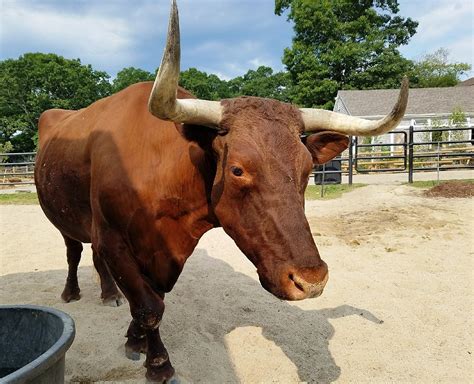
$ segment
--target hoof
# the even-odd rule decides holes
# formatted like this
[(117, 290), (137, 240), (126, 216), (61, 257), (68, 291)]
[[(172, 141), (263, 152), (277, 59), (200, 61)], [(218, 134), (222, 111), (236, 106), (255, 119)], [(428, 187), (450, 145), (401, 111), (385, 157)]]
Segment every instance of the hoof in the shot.
[(80, 300), (81, 297), (79, 291), (75, 292), (66, 292), (66, 291), (61, 294), (61, 296), (62, 300), (67, 303)]
[(158, 368), (152, 367), (147, 368), (146, 377), (148, 383), (157, 383), (161, 384), (168, 383), (177, 384), (181, 382), (177, 381), (169, 381), (177, 379), (174, 375), (175, 371), (170, 362), (169, 361), (162, 366)]
[[(169, 379), (166, 380), (158, 383), (161, 384), (185, 384), (188, 382), (180, 380), (175, 374), (174, 376)], [(146, 382), (148, 384), (155, 384), (159, 382), (151, 381), (147, 379)]]
[(140, 359), (140, 354), (142, 353), (146, 354), (146, 348), (147, 350), (146, 342), (146, 338), (141, 338), (143, 339), (136, 339), (138, 340), (130, 339), (125, 343), (125, 356), (129, 359), (135, 361), (139, 361)]
[(119, 294), (115, 294), (104, 299), (102, 301), (104, 306), (118, 307), (124, 304), (125, 300), (123, 296)]
[(177, 375), (175, 375), (169, 379), (168, 379), (164, 382), (167, 384), (186, 384), (186, 381), (181, 380)]
[(129, 359), (133, 361), (139, 361), (140, 359), (140, 352), (138, 352), (126, 346), (125, 349), (125, 356)]

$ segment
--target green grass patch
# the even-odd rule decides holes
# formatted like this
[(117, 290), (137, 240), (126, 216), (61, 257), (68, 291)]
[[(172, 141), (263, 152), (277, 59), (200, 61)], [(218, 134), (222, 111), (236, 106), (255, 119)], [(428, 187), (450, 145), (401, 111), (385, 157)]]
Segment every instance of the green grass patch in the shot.
[(18, 193), (6, 194), (0, 194), (0, 204), (7, 205), (26, 205), (39, 204), (37, 193), (29, 192), (30, 193), (22, 192), (16, 192)]
[(321, 185), (308, 185), (308, 186), (305, 192), (305, 198), (308, 200), (324, 200), (333, 199), (341, 197), (344, 193), (349, 192), (361, 187), (365, 186), (367, 184), (357, 183), (352, 185), (346, 184), (332, 184), (324, 185), (324, 193), (322, 198), (321, 195)]
[[(308, 186), (305, 192), (305, 198), (309, 200), (324, 199), (324, 200), (337, 198), (342, 196), (343, 193), (349, 192), (357, 188), (367, 185), (358, 183), (350, 185), (346, 184), (329, 184), (324, 186), (324, 195), (321, 199), (321, 185), (308, 185)], [(26, 205), (39, 204), (37, 194), (32, 192), (30, 193), (18, 192), (11, 194), (0, 194), (0, 204), (7, 205)]]
[[(406, 185), (418, 188), (421, 188), (428, 189), (438, 185), (438, 184), (437, 180), (429, 180), (425, 181), (416, 181), (410, 184), (411, 183), (403, 183)], [(447, 182), (457, 182), (470, 183), (470, 184), (474, 183), (474, 179), (457, 179), (453, 180), (440, 180), (439, 184), (443, 184)]]

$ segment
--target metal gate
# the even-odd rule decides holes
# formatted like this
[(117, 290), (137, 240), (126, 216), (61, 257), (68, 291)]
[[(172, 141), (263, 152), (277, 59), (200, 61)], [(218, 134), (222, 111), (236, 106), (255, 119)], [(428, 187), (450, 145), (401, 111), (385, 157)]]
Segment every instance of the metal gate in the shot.
[(29, 152), (25, 153), (0, 153), (0, 185), (7, 186), (27, 184), (34, 184), (33, 176), (36, 152)]
[(354, 165), (356, 173), (381, 172), (403, 172), (407, 170), (407, 159), (408, 137), (406, 131), (393, 131), (386, 134), (391, 136), (390, 143), (363, 143), (364, 138), (360, 137), (356, 137), (354, 141)]
[[(463, 127), (457, 128), (449, 127), (417, 129), (410, 125), (408, 131), (392, 131), (379, 137), (390, 137), (389, 142), (379, 143), (365, 143), (362, 137), (349, 137), (350, 143), (348, 150), (344, 155), (335, 159), (338, 163), (338, 167), (328, 167), (327, 164), (313, 170), (313, 177), (322, 184), (327, 183), (328, 179), (337, 176), (348, 175), (348, 183), (352, 184), (354, 172), (361, 174), (389, 172), (408, 173), (408, 182), (413, 183), (413, 172), (432, 171), (440, 171), (458, 169), (474, 169), (474, 140), (472, 127)], [(0, 153), (0, 185), (34, 184), (33, 176), (35, 152), (27, 153)], [(430, 133), (430, 140), (417, 140), (416, 134)], [(469, 132), (463, 135), (471, 138), (457, 138), (459, 132)]]
[[(473, 127), (447, 127), (419, 129), (410, 126), (408, 131), (393, 131), (381, 136), (398, 135), (398, 140), (391, 138), (389, 143), (363, 143), (364, 138), (356, 137), (353, 142), (353, 156), (354, 170), (349, 169), (349, 182), (352, 183), (352, 172), (362, 173), (399, 172), (406, 172), (408, 176), (408, 182), (412, 184), (414, 172), (431, 171), (440, 171), (458, 169), (474, 169)], [(468, 132), (462, 136), (472, 136), (464, 139), (452, 138), (458, 132)], [(430, 140), (423, 139), (417, 140), (416, 135), (430, 133)], [(351, 150), (348, 156), (352, 156)]]

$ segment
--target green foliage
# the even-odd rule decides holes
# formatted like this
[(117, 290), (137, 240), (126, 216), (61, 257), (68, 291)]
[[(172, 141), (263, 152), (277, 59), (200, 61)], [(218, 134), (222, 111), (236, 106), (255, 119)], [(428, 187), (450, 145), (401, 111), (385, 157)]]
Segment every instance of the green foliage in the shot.
[[(466, 115), (460, 107), (455, 107), (452, 111), (449, 119), (449, 123), (451, 127), (456, 128), (463, 128), (467, 126), (467, 122)], [(457, 131), (451, 131), (450, 139), (454, 141), (458, 141), (467, 140), (469, 136), (469, 131), (465, 130), (459, 130)], [(465, 143), (459, 143), (455, 145), (466, 146), (471, 144)]]
[(274, 99), (286, 102), (290, 102), (289, 93), (290, 86), (291, 84), (289, 74), (286, 72), (280, 72), (274, 73), (271, 67), (261, 66), (255, 70), (250, 70), (244, 75), (233, 79), (228, 82), (228, 85), (233, 95), (239, 95), (254, 96)]
[(249, 70), (245, 75), (232, 79), (228, 81), (222, 80), (214, 74), (208, 74), (195, 68), (191, 68), (180, 73), (180, 85), (184, 88), (193, 93), (198, 98), (209, 100), (217, 100), (245, 95), (277, 99), (283, 101), (289, 101), (288, 91), (290, 86), (289, 74), (282, 72), (274, 73), (270, 67), (261, 66), (255, 70)]
[[(463, 130), (457, 131), (438, 131), (435, 129), (443, 128), (447, 128), (446, 124), (453, 128), (463, 128), (467, 126), (467, 117), (460, 107), (455, 107), (452, 111), (448, 119), (448, 123), (447, 123), (439, 118), (434, 118), (431, 122), (431, 126), (433, 129), (431, 132), (431, 141), (435, 143), (441, 141), (445, 141), (452, 140), (456, 141), (463, 140), (467, 140), (468, 132)], [(462, 145), (457, 143), (456, 145)]]
[[(8, 141), (4, 142), (6, 143), (0, 143), (0, 153), (10, 153), (13, 149), (13, 145)], [(8, 160), (8, 156), (0, 156), (0, 163), (3, 163), (7, 161)]]
[(195, 68), (190, 68), (181, 72), (179, 82), (180, 86), (193, 93), (196, 97), (207, 100), (219, 100), (224, 98), (228, 98), (233, 96), (228, 86), (226, 81), (222, 80), (217, 76), (213, 74), (208, 74)]
[(350, 0), (275, 0), (275, 13), (280, 15), (289, 8), (288, 19), (294, 22), (295, 35), (292, 47), (285, 49), (283, 60), (290, 74), (292, 83), (291, 96), (293, 102), (306, 107), (320, 107), (331, 109), (338, 89), (357, 89), (394, 88), (398, 87), (402, 76), (411, 70), (413, 63), (401, 56), (398, 47), (407, 43), (416, 30), (418, 23), (409, 18), (405, 19), (397, 15), (399, 3), (395, 0), (354, 1)]
[[(121, 70), (111, 84), (107, 73), (93, 70), (90, 65), (82, 65), (79, 59), (69, 60), (54, 54), (28, 53), (16, 59), (10, 59), (0, 62), (0, 145), (10, 142), (16, 152), (34, 151), (38, 142), (37, 125), (40, 114), (50, 108), (79, 109), (87, 106), (98, 99), (119, 91), (137, 82), (153, 80), (155, 75), (139, 68), (129, 67)], [(208, 74), (193, 68), (181, 72), (179, 84), (200, 98), (210, 100), (217, 100), (244, 95), (249, 95), (273, 98), (284, 101), (289, 101), (288, 91), (290, 86), (289, 75), (285, 73), (274, 73), (270, 67), (260, 67), (230, 81), (222, 80), (214, 74)]]
[(34, 137), (37, 132), (37, 124), (40, 114), (44, 111), (51, 108), (78, 109), (84, 107), (101, 98), (110, 94), (111, 88), (107, 73), (93, 70), (90, 65), (82, 65), (79, 59), (69, 60), (54, 54), (28, 53), (16, 59), (8, 59), (0, 62), (0, 144), (10, 141), (15, 152), (30, 151), (35, 149)]
[[(13, 149), (13, 145), (8, 141), (7, 141), (3, 143), (0, 143), (0, 153), (10, 153)], [(1, 163), (1, 158), (0, 161)]]
[(138, 68), (132, 67), (127, 67), (118, 72), (116, 77), (113, 81), (112, 86), (112, 93), (115, 93), (133, 84), (140, 82), (148, 81), (152, 81), (156, 78), (154, 74), (144, 70)]
[[(431, 132), (431, 141), (435, 143), (448, 140), (448, 131), (440, 131), (436, 129), (447, 127), (444, 121), (440, 118), (438, 117), (434, 117), (431, 122), (431, 126), (433, 129)], [(428, 136), (424, 138), (425, 142), (429, 140), (429, 136)], [(429, 135), (429, 131), (424, 134)]]
[(411, 86), (424, 88), (425, 87), (446, 87), (455, 86), (460, 80), (461, 76), (471, 69), (470, 65), (466, 63), (449, 63), (449, 52), (446, 48), (441, 48), (434, 52), (435, 53), (425, 55), (421, 60), (415, 63), (411, 75)]
[(453, 127), (459, 127), (457, 128), (465, 127), (467, 122), (466, 119), (466, 115), (462, 110), (460, 107), (455, 107), (452, 111), (449, 119), (450, 121), (450, 125)]

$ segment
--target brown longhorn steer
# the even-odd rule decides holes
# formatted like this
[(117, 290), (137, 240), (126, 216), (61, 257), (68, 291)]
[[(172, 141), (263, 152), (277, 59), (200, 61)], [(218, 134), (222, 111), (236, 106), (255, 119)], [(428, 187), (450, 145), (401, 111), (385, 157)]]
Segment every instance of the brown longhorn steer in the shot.
[[(49, 110), (41, 116), (39, 127), (40, 141), (35, 176), (41, 206), (49, 220), (59, 229), (66, 242), (69, 272), (62, 298), (67, 301), (79, 298), (77, 271), (83, 243), (92, 243), (94, 264), (100, 275), (104, 302), (119, 304), (120, 296), (114, 280), (129, 301), (132, 319), (127, 335), (126, 354), (136, 359), (140, 352), (146, 352), (147, 379), (159, 382), (170, 378), (174, 372), (158, 332), (164, 309), (164, 294), (172, 289), (187, 259), (192, 253), (202, 235), (212, 228), (221, 226), (256, 267), (262, 286), (280, 299), (295, 300), (320, 296), (328, 278), (328, 266), (321, 260), (304, 213), (304, 193), (313, 164), (322, 164), (343, 151), (348, 145), (347, 135), (371, 135), (383, 133), (396, 126), (402, 117), (406, 106), (408, 86), (405, 80), (398, 101), (390, 115), (380, 121), (369, 121), (313, 109), (301, 109), (273, 100), (245, 97), (214, 102), (196, 99), (177, 86), (179, 71), (179, 33), (177, 7), (173, 0), (167, 45), (155, 84), (139, 83), (79, 111)], [(304, 132), (311, 132), (303, 144), (299, 136)]]

